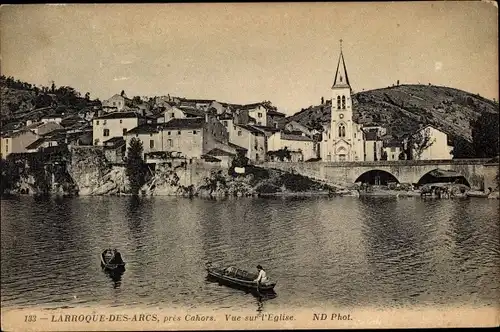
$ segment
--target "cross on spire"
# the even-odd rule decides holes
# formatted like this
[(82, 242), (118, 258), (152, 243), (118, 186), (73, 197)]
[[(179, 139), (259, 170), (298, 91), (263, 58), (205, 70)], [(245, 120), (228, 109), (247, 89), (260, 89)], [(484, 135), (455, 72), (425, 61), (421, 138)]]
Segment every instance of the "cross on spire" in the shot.
[(343, 39), (340, 39), (340, 50), (342, 53), (342, 45)]

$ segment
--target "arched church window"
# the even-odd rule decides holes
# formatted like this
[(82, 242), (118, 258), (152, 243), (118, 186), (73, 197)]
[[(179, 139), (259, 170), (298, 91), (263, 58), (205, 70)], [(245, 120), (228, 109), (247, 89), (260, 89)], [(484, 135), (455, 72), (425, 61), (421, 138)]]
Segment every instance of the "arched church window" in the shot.
[(337, 98), (337, 109), (341, 109), (341, 98), (339, 95)]
[(346, 132), (345, 131), (345, 126), (342, 124), (340, 124), (338, 128), (338, 136), (341, 137), (345, 137)]
[(346, 109), (346, 100), (345, 96), (342, 96), (342, 109)]

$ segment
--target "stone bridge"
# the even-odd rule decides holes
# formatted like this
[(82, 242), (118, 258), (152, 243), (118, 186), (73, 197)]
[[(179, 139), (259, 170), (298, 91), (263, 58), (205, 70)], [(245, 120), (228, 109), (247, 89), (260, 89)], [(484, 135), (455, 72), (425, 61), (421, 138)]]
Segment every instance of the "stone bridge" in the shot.
[(481, 189), (490, 187), (497, 188), (498, 162), (491, 159), (454, 159), (452, 160), (409, 160), (387, 161), (359, 162), (265, 162), (258, 165), (265, 168), (270, 168), (293, 172), (332, 184), (337, 184), (354, 183), (361, 180), (361, 177), (372, 174), (385, 174), (399, 183), (419, 183), (424, 176), (430, 172), (437, 169), (454, 171), (463, 176), (472, 188)]

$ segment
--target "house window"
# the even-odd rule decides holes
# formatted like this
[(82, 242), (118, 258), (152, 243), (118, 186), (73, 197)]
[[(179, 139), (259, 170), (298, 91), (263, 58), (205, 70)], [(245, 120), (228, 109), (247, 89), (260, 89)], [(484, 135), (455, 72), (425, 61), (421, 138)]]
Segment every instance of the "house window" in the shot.
[(105, 119), (103, 122), (103, 125), (106, 125), (107, 121)]
[(171, 118), (175, 118), (175, 114), (173, 113), (171, 113)]
[(116, 106), (116, 102), (113, 102), (113, 106)]
[(95, 139), (94, 141), (94, 145), (98, 145), (100, 140), (99, 139)]
[(396, 150), (396, 148), (395, 147), (391, 147), (391, 152), (395, 152)]
[(341, 109), (341, 97), (339, 96), (337, 96), (337, 109)]
[(234, 124), (233, 126), (233, 130), (236, 130), (236, 126)]
[(150, 140), (150, 147), (151, 149), (154, 148), (154, 140)]
[(237, 133), (238, 136), (242, 136), (242, 132), (240, 129)]
[(354, 133), (354, 138), (356, 138), (356, 133)]
[(99, 120), (97, 120), (96, 123), (96, 125), (99, 125)]
[(260, 111), (258, 114), (259, 119), (260, 118), (262, 118), (262, 114)]
[(122, 124), (123, 120), (121, 119), (120, 118), (119, 123)]
[(345, 109), (346, 107), (346, 101), (345, 96), (342, 96), (342, 109)]
[(171, 135), (171, 132), (169, 131), (168, 130), (167, 135)]
[(172, 139), (168, 139), (167, 141), (167, 145), (170, 147), (173, 147), (173, 140)]
[(104, 137), (108, 137), (109, 135), (109, 129), (104, 129), (103, 131), (103, 135)]
[(181, 131), (178, 131), (178, 135), (181, 135)]
[(126, 135), (127, 131), (127, 128), (123, 128), (122, 133), (124, 135)]
[(224, 126), (227, 127), (228, 125), (228, 121), (223, 121)]
[(195, 130), (193, 130), (193, 134), (196, 135), (197, 133), (197, 131)]

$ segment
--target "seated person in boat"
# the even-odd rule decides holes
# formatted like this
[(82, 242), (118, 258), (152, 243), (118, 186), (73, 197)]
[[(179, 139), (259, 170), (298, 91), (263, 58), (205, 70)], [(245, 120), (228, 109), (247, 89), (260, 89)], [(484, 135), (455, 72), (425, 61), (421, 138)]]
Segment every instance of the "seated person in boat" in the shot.
[(268, 281), (266, 273), (262, 267), (263, 266), (259, 265), (257, 266), (258, 272), (258, 278), (253, 281), (259, 284), (262, 283), (266, 283)]
[(113, 251), (113, 257), (110, 261), (109, 263), (112, 264), (122, 264), (123, 262), (121, 255), (115, 248)]
[(113, 256), (113, 253), (111, 249), (105, 249), (102, 254), (102, 257), (104, 262), (108, 262)]

